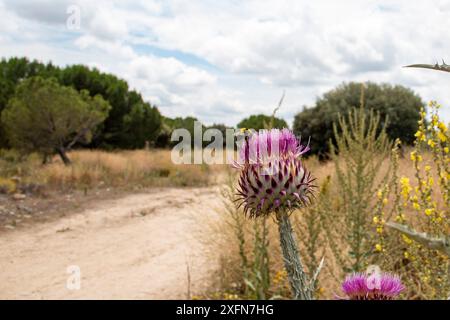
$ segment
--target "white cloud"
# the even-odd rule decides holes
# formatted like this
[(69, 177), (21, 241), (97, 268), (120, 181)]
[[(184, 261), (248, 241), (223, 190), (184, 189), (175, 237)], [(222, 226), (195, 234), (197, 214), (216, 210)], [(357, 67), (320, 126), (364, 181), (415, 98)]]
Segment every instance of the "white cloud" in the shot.
[(66, 11), (71, 2), (67, 0), (53, 1), (55, 0), (38, 0), (34, 1), (18, 0), (12, 1), (4, 1), (6, 8), (14, 12), (19, 16), (26, 19), (37, 21), (49, 24), (64, 24), (66, 20)]
[(195, 90), (196, 87), (212, 84), (216, 81), (215, 77), (203, 70), (188, 66), (173, 58), (159, 58), (147, 55), (139, 57), (131, 61), (129, 65), (132, 77), (145, 80), (156, 84), (160, 83), (173, 85), (180, 91), (190, 90)]
[(120, 61), (124, 59), (130, 60), (136, 57), (136, 55), (131, 47), (120, 42), (116, 41), (109, 41), (97, 38), (91, 35), (84, 35), (74, 40), (74, 45), (83, 51), (93, 50), (97, 53), (99, 51), (112, 57)]
[[(287, 88), (287, 96), (280, 114), (291, 120), (304, 104), (312, 104), (317, 96), (332, 88), (343, 81), (382, 81), (404, 84), (419, 93), (425, 100), (436, 99), (445, 104), (450, 104), (449, 75), (423, 70), (404, 69), (400, 66), (412, 63), (431, 63), (442, 58), (450, 61), (450, 43), (446, 37), (449, 27), (450, 1), (393, 1), (357, 0), (335, 2), (319, 0), (313, 2), (288, 0), (278, 1), (183, 1), (179, 0), (99, 1), (82, 0), (66, 1), (47, 0), (29, 1), (0, 1), (0, 56), (25, 55), (45, 60), (51, 59), (59, 64), (82, 63), (93, 65), (127, 79), (132, 87), (142, 91), (145, 97), (158, 104), (163, 113), (170, 115), (194, 115), (206, 122), (223, 122), (233, 124), (243, 117), (256, 112), (269, 113), (279, 98), (283, 89)], [(73, 32), (65, 28), (66, 9), (69, 4), (79, 4), (82, 13), (81, 30)], [(443, 109), (450, 121), (450, 113)]]
[(87, 22), (89, 26), (88, 28), (90, 33), (97, 38), (114, 41), (122, 40), (126, 40), (126, 36), (128, 35), (128, 29), (126, 21), (121, 16), (121, 11), (114, 8), (105, 8), (103, 3), (101, 6), (94, 8), (95, 11), (91, 13), (91, 19)]

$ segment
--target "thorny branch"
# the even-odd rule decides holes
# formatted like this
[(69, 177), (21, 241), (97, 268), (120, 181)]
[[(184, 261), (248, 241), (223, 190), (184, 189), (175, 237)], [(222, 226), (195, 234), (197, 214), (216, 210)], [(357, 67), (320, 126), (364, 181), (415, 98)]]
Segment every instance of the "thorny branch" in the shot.
[(447, 72), (450, 72), (450, 65), (445, 63), (446, 62), (442, 61), (442, 64), (436, 63), (434, 65), (430, 64), (414, 64), (405, 66), (403, 67), (414, 68), (422, 68), (435, 70)]
[(407, 226), (400, 224), (391, 222), (387, 222), (386, 225), (391, 228), (405, 235), (421, 244), (426, 246), (431, 249), (438, 250), (450, 257), (450, 237), (446, 237), (434, 238), (430, 236), (425, 233), (420, 233), (412, 229)]

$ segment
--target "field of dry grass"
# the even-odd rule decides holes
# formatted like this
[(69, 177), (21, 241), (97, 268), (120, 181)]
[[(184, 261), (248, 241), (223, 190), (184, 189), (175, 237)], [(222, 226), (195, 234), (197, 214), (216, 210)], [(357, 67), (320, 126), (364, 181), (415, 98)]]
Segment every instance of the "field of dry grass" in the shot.
[(203, 186), (215, 183), (216, 173), (221, 170), (221, 166), (195, 165), (176, 165), (172, 163), (170, 156), (170, 150), (151, 150), (119, 151), (115, 152), (81, 150), (70, 152), (69, 156), (74, 164), (70, 166), (65, 166), (58, 157), (54, 157), (51, 163), (42, 166), (41, 159), (36, 155), (31, 155), (23, 159), (11, 152), (0, 157), (0, 189), (5, 193), (12, 193), (40, 187), (52, 190), (64, 190), (100, 188), (104, 187), (137, 189), (151, 187), (176, 187)]
[[(0, 153), (0, 191), (7, 192), (12, 192), (22, 184), (25, 190), (27, 185), (36, 184), (59, 190), (107, 187), (130, 187), (139, 188), (143, 187), (186, 186), (202, 186), (219, 182), (225, 172), (229, 170), (228, 165), (177, 165), (172, 163), (170, 156), (170, 150), (144, 150), (111, 152), (95, 150), (81, 150), (68, 153), (73, 162), (72, 166), (65, 166), (58, 157), (54, 157), (52, 163), (42, 166), (40, 157), (32, 155), (22, 159), (14, 153), (4, 154)], [(310, 157), (305, 162), (307, 167), (313, 171), (319, 182), (333, 173), (333, 164), (329, 162), (320, 162), (314, 157)], [(400, 159), (399, 170), (399, 175), (413, 178), (415, 170), (407, 156)], [(431, 155), (427, 154), (424, 158), (424, 163), (431, 159)], [(404, 154), (410, 154), (406, 150)]]

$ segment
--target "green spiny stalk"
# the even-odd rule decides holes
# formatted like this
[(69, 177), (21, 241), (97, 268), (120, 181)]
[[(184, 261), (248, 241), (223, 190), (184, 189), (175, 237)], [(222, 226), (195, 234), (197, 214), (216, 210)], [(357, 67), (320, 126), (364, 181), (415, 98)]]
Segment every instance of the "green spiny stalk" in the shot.
[(285, 212), (278, 212), (276, 216), (279, 228), (280, 244), (284, 258), (285, 268), (287, 272), (289, 281), (293, 294), (294, 299), (307, 300), (313, 300), (313, 290), (311, 285), (303, 268), (300, 258), (296, 240), (295, 239), (294, 234), (288, 214)]

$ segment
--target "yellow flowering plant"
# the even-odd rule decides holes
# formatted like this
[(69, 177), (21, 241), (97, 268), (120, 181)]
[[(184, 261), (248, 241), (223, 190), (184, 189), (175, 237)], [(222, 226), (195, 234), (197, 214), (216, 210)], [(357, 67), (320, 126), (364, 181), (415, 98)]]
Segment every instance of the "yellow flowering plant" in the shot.
[[(378, 201), (373, 220), (377, 236), (374, 242), (374, 251), (379, 253), (378, 258), (386, 268), (394, 269), (399, 273), (403, 274), (408, 290), (407, 294), (409, 298), (443, 299), (448, 297), (450, 290), (450, 263), (449, 211), (450, 189), (450, 171), (449, 164), (450, 134), (446, 124), (441, 121), (438, 112), (441, 106), (435, 102), (430, 102), (427, 107), (430, 121), (426, 120), (426, 109), (422, 109), (413, 149), (410, 154), (414, 175), (413, 179), (405, 176), (397, 177), (399, 154), (398, 141), (393, 150), (393, 157), (395, 172), (392, 183), (387, 184), (378, 191)], [(384, 220), (387, 210), (389, 206), (390, 219)], [(387, 207), (389, 197), (393, 203)]]

